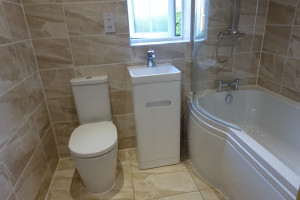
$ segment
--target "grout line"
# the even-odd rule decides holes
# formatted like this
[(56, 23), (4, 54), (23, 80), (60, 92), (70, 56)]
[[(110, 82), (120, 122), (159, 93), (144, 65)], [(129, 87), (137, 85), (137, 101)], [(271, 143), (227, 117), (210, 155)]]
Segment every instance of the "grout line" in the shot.
[[(258, 80), (260, 71), (261, 63), (262, 53), (264, 52), (263, 50), (263, 46), (265, 37), (266, 25), (268, 14), (269, 4), (269, 0), (268, 0), (267, 5), (266, 13), (265, 17), (265, 21), (263, 33), (262, 42), (260, 50), (260, 57), (259, 61), (257, 74), (256, 79), (256, 85), (258, 84)], [(258, 0), (257, 0), (258, 2), (260, 1)]]
[(45, 198), (45, 200), (47, 200), (50, 190), (52, 187), (54, 181), (54, 177), (55, 177), (57, 173), (55, 172), (57, 172), (60, 160), (59, 152), (57, 152), (58, 154), (58, 160), (54, 173), (52, 179), (51, 177), (51, 181), (48, 188)]
[(10, 1), (5, 1), (5, 0), (1, 2), (10, 4), (19, 5), (20, 7), (21, 3), (12, 2)]
[(0, 44), (0, 47), (8, 46), (9, 45), (16, 44), (24, 42), (30, 41), (30, 38), (27, 38), (29, 39), (14, 41), (12, 40), (11, 42), (3, 44)]
[[(39, 80), (40, 85), (43, 93), (44, 100), (48, 114), (49, 119), (50, 123), (50, 125), (47, 131), (46, 131), (44, 136), (41, 140), (42, 143), (43, 138), (46, 136), (49, 129), (51, 126), (53, 134), (56, 146), (56, 150), (58, 153), (58, 157), (59, 159), (60, 155), (58, 147), (58, 143), (55, 136), (53, 126), (52, 120), (49, 109), (48, 103), (46, 97), (44, 88), (41, 77), (38, 64), (36, 57), (35, 50), (32, 41), (31, 32), (30, 34), (29, 28), (26, 17), (24, 8), (22, 3), (21, 7), (23, 12), (23, 14), (26, 26), (30, 41), (35, 62), (38, 74)], [(51, 179), (51, 183), (52, 182), (54, 175), (51, 178), (50, 170), (48, 166), (47, 162), (46, 162), (49, 175)], [(48, 194), (51, 184), (50, 184), (47, 192), (46, 196), (47, 198)], [(45, 152), (44, 154), (43, 146), (42, 149), (44, 157), (45, 157)], [(58, 164), (56, 167), (57, 168)]]
[[(282, 90), (282, 89), (284, 78), (285, 73), (288, 59), (289, 57), (288, 58), (288, 54), (290, 47), (290, 45), (293, 33), (294, 27), (292, 26), (288, 43), (288, 46), (286, 54), (284, 68), (283, 73), (280, 84), (280, 89), (279, 94), (281, 94)], [(298, 5), (298, 1), (297, 0), (296, 5), (293, 18), (293, 24), (291, 25), (293, 25), (296, 18), (297, 9)]]
[(73, 70), (76, 78), (75, 62), (74, 61), (73, 51), (70, 37), (70, 34), (67, 21), (66, 19), (65, 8), (63, 4), (62, 5), (62, 9), (64, 17), (66, 28), (68, 36), (70, 50), (73, 66)]
[(9, 139), (9, 140), (6, 141), (6, 142), (0, 150), (1, 153), (2, 151), (12, 139), (20, 130), (29, 120), (36, 111), (40, 106), (43, 102), (42, 100), (37, 107), (29, 114), (26, 118), (19, 126)]
[[(108, 36), (104, 33), (106, 32), (104, 32), (100, 34), (88, 34), (72, 36), (68, 35), (68, 36), (50, 37), (36, 38), (32, 38), (32, 40), (43, 40), (58, 39), (76, 38), (92, 37), (96, 37), (99, 36), (97, 37), (104, 36)], [(128, 33), (118, 33), (114, 34), (115, 36), (120, 35), (128, 35)], [(67, 27), (67, 22), (66, 25)], [(69, 32), (68, 33), (69, 35)]]
[[(45, 134), (41, 139), (38, 145), (37, 144), (37, 148), (35, 149), (27, 163), (18, 179), (13, 188), (13, 191), (15, 191), (17, 186), (19, 183), (21, 179), (21, 178), (24, 174), (27, 169), (28, 169), (29, 165), (38, 149), (39, 149), (40, 145), (42, 148), (42, 142), (43, 138), (47, 135)], [(48, 132), (49, 128), (50, 130), (51, 125), (49, 125), (48, 129), (45, 131)], [(47, 166), (47, 163), (45, 159), (46, 164)], [(49, 171), (48, 172), (49, 174)]]
[(126, 0), (104, 0), (98, 1), (100, 0), (96, 1), (98, 0), (90, 1), (86, 2), (83, 0), (80, 2), (65, 2), (64, 0), (61, 2), (47, 2), (31, 3), (21, 3), (26, 6), (29, 5), (29, 6), (38, 5), (49, 5), (66, 4), (81, 4), (85, 3), (84, 4), (88, 3), (89, 4), (98, 3), (102, 3), (119, 2), (123, 2)]
[(44, 71), (48, 71), (61, 70), (72, 69), (76, 67), (62, 67), (60, 68), (53, 68), (39, 69), (39, 71), (43, 72)]
[(76, 122), (80, 122), (77, 120), (66, 120), (68, 121), (64, 121), (54, 122), (53, 125), (64, 123)]
[(2, 97), (17, 87), (21, 84), (23, 83), (30, 77), (38, 71), (33, 71), (35, 72), (31, 72), (33, 73), (29, 75), (21, 80), (13, 86), (8, 89), (1, 94), (0, 97)]
[[(128, 151), (129, 160), (129, 164), (131, 176), (131, 180), (133, 193), (133, 200), (135, 200), (135, 193), (133, 177), (132, 169), (130, 168), (132, 168), (131, 165), (132, 167), (131, 162), (131, 156), (129, 152), (129, 148), (128, 150), (126, 150), (127, 152)], [(137, 150), (137, 148), (131, 148), (134, 149), (136, 152)], [(122, 150), (124, 151), (126, 151), (124, 150)]]

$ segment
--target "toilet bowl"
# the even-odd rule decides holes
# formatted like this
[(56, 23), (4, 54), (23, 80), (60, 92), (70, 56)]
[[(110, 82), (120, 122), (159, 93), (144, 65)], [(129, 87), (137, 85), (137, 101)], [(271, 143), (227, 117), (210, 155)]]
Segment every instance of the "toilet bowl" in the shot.
[(69, 145), (70, 152), (80, 175), (85, 186), (88, 192), (96, 194), (103, 193), (108, 191), (113, 187), (115, 178), (115, 174), (117, 159), (117, 147), (118, 143), (117, 136), (117, 131), (115, 125), (109, 121), (102, 122), (92, 123), (81, 125), (74, 130), (70, 138)]
[(108, 76), (103, 76), (75, 78), (70, 80), (73, 95), (80, 124), (72, 133), (69, 142), (69, 150), (77, 168), (81, 178), (88, 192), (95, 194), (108, 192), (113, 186), (115, 181), (115, 174), (117, 162), (118, 140), (116, 127), (112, 122), (111, 107), (110, 102), (108, 80)]

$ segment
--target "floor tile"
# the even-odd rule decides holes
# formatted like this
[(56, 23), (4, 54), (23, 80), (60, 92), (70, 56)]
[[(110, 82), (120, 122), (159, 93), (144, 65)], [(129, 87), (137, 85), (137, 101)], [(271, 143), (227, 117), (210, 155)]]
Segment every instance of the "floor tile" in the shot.
[(202, 196), (201, 196), (200, 192), (190, 192), (192, 193), (187, 193), (171, 196), (155, 199), (152, 200), (203, 200)]
[(47, 197), (47, 200), (130, 200), (142, 200), (144, 199), (159, 200), (225, 200), (221, 193), (214, 189), (200, 177), (190, 164), (187, 158), (183, 158), (181, 163), (173, 165), (144, 170), (138, 169), (137, 154), (136, 149), (132, 149), (128, 150), (122, 150), (118, 152), (118, 158), (115, 184), (112, 190), (104, 194), (99, 195), (91, 194), (86, 190), (82, 182), (79, 174), (71, 157), (60, 160), (53, 179), (52, 184)]
[(132, 150), (130, 153), (130, 161), (132, 173), (133, 182), (135, 199), (137, 200), (158, 198), (163, 197), (175, 195), (190, 192), (198, 190), (191, 176), (184, 163), (179, 163), (179, 164), (162, 167), (144, 170), (138, 169), (136, 158), (136, 152)]
[(211, 186), (199, 175), (191, 165), (189, 161), (190, 160), (185, 160), (185, 164), (189, 171), (196, 185), (199, 190), (210, 189), (211, 189)]
[(200, 192), (204, 200), (225, 200), (225, 199), (221, 193), (214, 189), (210, 189), (206, 190), (201, 190)]

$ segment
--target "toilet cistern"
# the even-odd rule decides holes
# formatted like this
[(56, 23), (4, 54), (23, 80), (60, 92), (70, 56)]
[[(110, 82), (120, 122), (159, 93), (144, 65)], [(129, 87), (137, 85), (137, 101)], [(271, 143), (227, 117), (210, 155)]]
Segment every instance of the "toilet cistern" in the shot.
[(154, 50), (149, 50), (148, 52), (147, 50), (148, 64), (149, 69), (150, 68), (154, 66), (153, 61), (154, 57), (155, 59)]

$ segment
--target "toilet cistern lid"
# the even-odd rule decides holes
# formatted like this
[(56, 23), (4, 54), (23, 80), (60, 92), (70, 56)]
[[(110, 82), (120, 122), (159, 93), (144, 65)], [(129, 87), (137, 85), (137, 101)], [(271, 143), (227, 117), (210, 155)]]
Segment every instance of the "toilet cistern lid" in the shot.
[(69, 145), (69, 149), (72, 155), (83, 158), (88, 158), (100, 156), (112, 150), (117, 144), (118, 139), (117, 138), (117, 131), (115, 126), (112, 122), (108, 121), (92, 123), (81, 125), (74, 130), (70, 138)]

